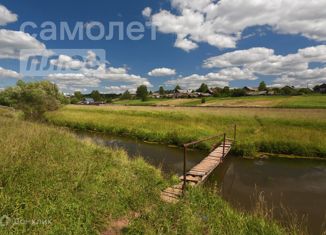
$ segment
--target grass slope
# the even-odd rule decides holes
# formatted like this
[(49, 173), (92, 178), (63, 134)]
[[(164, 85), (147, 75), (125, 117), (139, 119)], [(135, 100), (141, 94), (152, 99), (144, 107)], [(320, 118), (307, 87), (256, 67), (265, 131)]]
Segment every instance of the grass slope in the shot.
[(281, 154), (291, 154), (309, 157), (326, 157), (326, 148), (325, 144), (326, 136), (326, 112), (323, 110), (305, 110), (293, 109), (289, 110), (281, 109), (217, 109), (193, 108), (169, 108), (106, 106), (102, 107), (76, 106), (68, 106), (63, 109), (56, 112), (47, 114), (47, 119), (54, 124), (71, 127), (79, 129), (86, 129), (122, 135), (126, 135), (144, 140), (180, 145), (187, 142), (226, 131), (229, 137), (233, 137), (233, 124), (238, 124), (238, 144), (234, 152), (240, 155), (250, 155), (257, 151)]
[[(61, 130), (40, 125), (0, 118), (0, 215), (6, 215), (10, 217), (12, 222), (8, 226), (0, 227), (0, 234), (95, 234), (103, 230), (113, 220), (126, 215), (131, 211), (141, 211), (156, 202), (164, 182), (159, 171), (150, 166), (140, 159), (133, 161), (129, 160), (125, 152), (109, 150), (80, 142), (73, 135)], [(41, 222), (46, 221), (44, 225), (31, 225), (29, 221), (34, 220)], [(17, 225), (12, 223), (21, 218), (25, 224)]]
[[(134, 234), (152, 234), (156, 233), (181, 234), (286, 234), (284, 230), (271, 221), (266, 220), (259, 216), (247, 215), (237, 212), (229, 207), (221, 198), (200, 188), (190, 191), (184, 199), (175, 205), (169, 205), (159, 201), (159, 191), (168, 184), (161, 176), (160, 172), (139, 159), (133, 161), (128, 159), (125, 152), (107, 149), (77, 140), (73, 135), (63, 130), (43, 125), (19, 121), (12, 118), (3, 117), (4, 112), (0, 112), (0, 215), (8, 215), (12, 221), (1, 221), (0, 234), (98, 234), (106, 230), (114, 220), (126, 216), (132, 212), (138, 212), (142, 215), (133, 221), (125, 233)], [(33, 219), (37, 224), (32, 224)]]

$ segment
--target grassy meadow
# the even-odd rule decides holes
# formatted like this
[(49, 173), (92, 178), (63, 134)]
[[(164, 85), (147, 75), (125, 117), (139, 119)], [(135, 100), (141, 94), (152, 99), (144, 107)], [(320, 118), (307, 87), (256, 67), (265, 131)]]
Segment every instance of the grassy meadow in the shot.
[[(288, 154), (309, 157), (326, 157), (326, 110), (318, 109), (267, 109), (229, 108), (215, 109), (211, 108), (153, 107), (107, 106), (67, 106), (59, 111), (47, 113), (46, 118), (52, 124), (85, 130), (91, 130), (118, 135), (125, 135), (143, 140), (178, 145), (205, 137), (225, 132), (229, 137), (233, 137), (233, 125), (237, 124), (238, 128), (237, 135), (237, 144), (233, 151), (234, 155), (251, 156), (258, 152), (262, 152), (278, 154)], [(208, 148), (208, 144), (200, 147)]]
[[(126, 234), (258, 234), (279, 234), (296, 233), (297, 228), (282, 229), (269, 218), (256, 213), (250, 215), (235, 211), (215, 193), (199, 188), (190, 190), (180, 202), (172, 205), (163, 203), (159, 199), (160, 191), (168, 185), (169, 181), (163, 178), (160, 171), (149, 165), (140, 159), (130, 160), (124, 151), (105, 148), (94, 145), (90, 142), (78, 140), (74, 135), (63, 129), (35, 123), (21, 121), (9, 112), (1, 110), (0, 116), (0, 216), (7, 215), (7, 220), (1, 220), (0, 234), (109, 234), (112, 225), (119, 223), (121, 219), (130, 221), (130, 226), (122, 231)], [(138, 218), (133, 217), (135, 213), (140, 214)]]
[(118, 100), (113, 103), (121, 105), (142, 106), (204, 106), (202, 107), (209, 106), (242, 107), (262, 107), (285, 108), (315, 108), (322, 109), (326, 108), (326, 95), (303, 95), (301, 96), (255, 96), (233, 97), (211, 97), (205, 98), (206, 102), (203, 104), (201, 98), (179, 99), (155, 99), (151, 98), (144, 102), (140, 100)]

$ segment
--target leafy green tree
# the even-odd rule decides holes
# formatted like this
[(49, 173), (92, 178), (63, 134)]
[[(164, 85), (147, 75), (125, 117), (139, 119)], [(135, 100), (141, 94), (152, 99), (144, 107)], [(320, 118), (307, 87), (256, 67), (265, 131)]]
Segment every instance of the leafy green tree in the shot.
[(260, 83), (258, 89), (260, 91), (266, 91), (267, 89), (266, 83), (263, 81), (261, 82)]
[(159, 91), (160, 96), (161, 95), (165, 95), (165, 91), (163, 87), (164, 86), (160, 86)]
[(177, 84), (174, 90), (175, 93), (176, 91), (181, 89), (182, 88), (178, 85)]
[(200, 87), (197, 91), (198, 92), (207, 93), (209, 90), (208, 86), (206, 85), (208, 84), (202, 83)]
[(122, 95), (120, 99), (124, 100), (128, 100), (131, 99), (132, 96), (131, 95), (129, 91), (127, 89)]
[(137, 98), (139, 98), (143, 101), (146, 101), (147, 98), (149, 93), (148, 92), (147, 87), (144, 85), (142, 85), (138, 87), (136, 93)]
[(97, 90), (93, 90), (91, 93), (91, 97), (93, 98), (95, 102), (97, 102), (101, 101), (101, 95), (99, 91)]
[(83, 95), (80, 91), (76, 91), (75, 93), (74, 91), (74, 98), (76, 98), (76, 100), (81, 101), (83, 99)]
[(227, 86), (225, 86), (222, 91), (222, 94), (227, 96), (230, 95), (230, 88)]
[(65, 102), (65, 98), (59, 91), (56, 85), (49, 82), (50, 81), (45, 81), (29, 83), (25, 83), (19, 80), (16, 87), (12, 87), (8, 88), (0, 94), (0, 102), (2, 105), (6, 105), (22, 110), (26, 119), (42, 119), (45, 112), (49, 111), (53, 111), (59, 108), (61, 103)]

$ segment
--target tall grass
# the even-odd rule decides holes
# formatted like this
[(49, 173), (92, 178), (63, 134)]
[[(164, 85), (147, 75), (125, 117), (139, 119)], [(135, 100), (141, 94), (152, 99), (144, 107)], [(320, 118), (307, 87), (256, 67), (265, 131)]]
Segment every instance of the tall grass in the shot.
[(227, 203), (220, 198), (216, 198), (216, 193), (199, 188), (193, 188), (186, 194), (186, 198), (175, 205), (159, 205), (153, 210), (147, 212), (133, 222), (127, 231), (128, 234), (143, 234), (142, 231), (148, 231), (148, 234), (185, 234), (189, 235), (206, 234), (229, 234), (239, 235), (246, 234), (250, 235), (279, 234), (285, 234), (287, 233), (296, 234), (297, 229), (291, 229), (287, 232), (271, 221), (268, 222), (260, 217), (252, 215), (245, 215), (244, 213), (236, 212), (229, 207)]
[[(115, 219), (128, 217), (133, 222), (126, 232), (133, 234), (150, 234), (157, 233), (180, 234), (285, 234), (284, 230), (271, 221), (260, 217), (236, 212), (232, 209), (218, 196), (200, 188), (190, 192), (188, 196), (176, 205), (168, 205), (159, 200), (160, 191), (167, 186), (167, 181), (162, 178), (161, 173), (140, 159), (129, 160), (124, 151), (108, 149), (96, 146), (91, 143), (81, 141), (67, 131), (39, 124), (25, 122), (2, 116), (3, 112), (0, 117), (0, 217), (6, 215), (9, 220), (1, 220), (0, 234), (98, 234), (107, 230)], [(132, 212), (138, 212), (141, 216), (133, 221)]]
[[(71, 134), (55, 128), (50, 128), (46, 126), (13, 120), (0, 117), (0, 217), (6, 215), (10, 217), (12, 223), (0, 228), (0, 234), (95, 234), (105, 229), (114, 219), (127, 215), (131, 211), (141, 211), (156, 202), (159, 197), (160, 190), (166, 184), (159, 171), (150, 166), (140, 159), (132, 161), (128, 159), (125, 152), (109, 150), (79, 141)], [(46, 224), (35, 225), (31, 224), (32, 219)], [(13, 223), (18, 220), (24, 221), (19, 225)]]
[[(267, 109), (220, 109), (190, 108), (165, 108), (143, 107), (95, 107), (69, 106), (59, 111), (46, 114), (47, 120), (57, 125), (66, 126), (79, 129), (92, 130), (127, 136), (145, 140), (177, 145), (194, 140), (219, 133), (226, 132), (229, 137), (233, 137), (233, 125), (237, 124), (238, 128), (237, 135), (238, 144), (234, 150), (234, 153), (240, 155), (251, 155), (257, 152), (263, 152), (279, 154), (293, 154), (308, 157), (326, 157), (326, 148), (325, 144), (326, 138), (326, 113), (322, 110), (299, 110), (293, 109), (289, 110)], [(204, 146), (200, 146), (208, 149), (209, 145)]]

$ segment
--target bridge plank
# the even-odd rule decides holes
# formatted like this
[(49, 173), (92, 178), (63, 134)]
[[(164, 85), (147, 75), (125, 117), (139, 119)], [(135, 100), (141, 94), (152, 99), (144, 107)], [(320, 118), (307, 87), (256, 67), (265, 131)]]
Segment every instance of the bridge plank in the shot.
[[(229, 140), (225, 142), (224, 149), (224, 157), (223, 154), (223, 144), (222, 144), (216, 148), (205, 158), (186, 173), (186, 180), (187, 184), (195, 186), (201, 183), (213, 172), (215, 168), (223, 162), (223, 160), (230, 151), (232, 147), (233, 142)], [(161, 194), (161, 199), (166, 202), (170, 202), (174, 203), (178, 201), (178, 199), (182, 196), (183, 180), (184, 176), (179, 176), (180, 183), (176, 185), (170, 187), (164, 190)]]

